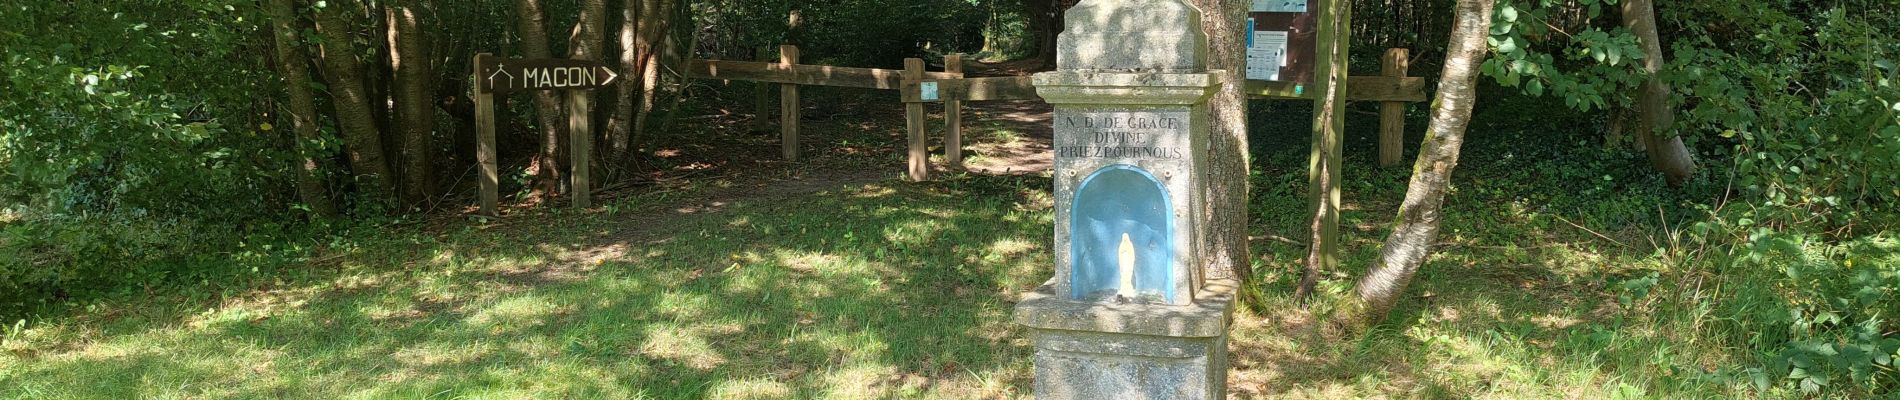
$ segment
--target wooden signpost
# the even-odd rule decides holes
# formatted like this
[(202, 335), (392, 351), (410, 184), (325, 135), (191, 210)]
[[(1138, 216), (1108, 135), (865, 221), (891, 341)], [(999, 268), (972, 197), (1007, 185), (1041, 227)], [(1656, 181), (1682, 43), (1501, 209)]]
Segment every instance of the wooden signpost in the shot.
[(483, 52), (474, 58), (474, 96), (478, 131), (477, 157), (480, 168), (481, 212), (485, 215), (498, 215), (498, 158), (495, 133), (495, 94), (532, 91), (569, 90), (568, 100), (570, 140), (570, 195), (576, 208), (590, 207), (591, 191), (592, 123), (586, 112), (591, 98), (586, 91), (610, 86), (618, 82), (619, 74), (600, 61), (560, 59), (500, 59)]

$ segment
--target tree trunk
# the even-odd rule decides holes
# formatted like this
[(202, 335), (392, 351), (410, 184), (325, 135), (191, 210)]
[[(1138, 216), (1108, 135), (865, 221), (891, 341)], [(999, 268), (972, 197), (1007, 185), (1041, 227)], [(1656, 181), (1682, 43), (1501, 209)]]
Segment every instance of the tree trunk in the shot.
[(1249, 169), (1247, 97), (1244, 92), (1245, 78), (1244, 32), (1248, 0), (1199, 0), (1197, 6), (1202, 10), (1204, 30), (1208, 37), (1209, 49), (1208, 68), (1224, 75), (1222, 88), (1208, 101), (1211, 123), (1208, 145), (1208, 174), (1203, 213), (1210, 216), (1209, 236), (1203, 242), (1210, 257), (1207, 261), (1208, 277), (1237, 279), (1245, 289), (1252, 276), (1248, 244), (1248, 223)]
[(359, 184), (374, 187), (365, 191), (387, 199), (389, 191), (396, 189), (395, 176), (389, 172), (379, 129), (363, 81), (362, 64), (358, 58), (348, 10), (360, 8), (347, 4), (331, 4), (316, 12), (316, 31), (324, 38), (320, 56), (328, 80), (339, 126), (346, 145), (346, 154)]
[(319, 155), (317, 143), (322, 140), (316, 121), (317, 112), (311, 88), (310, 70), (306, 64), (310, 59), (303, 48), (303, 43), (299, 36), (292, 0), (268, 0), (265, 5), (273, 24), (277, 61), (284, 78), (289, 97), (289, 127), (294, 136), (294, 149), (299, 156), (296, 168), (296, 184), (300, 197), (316, 217), (325, 219), (337, 217), (338, 212), (322, 179), (323, 161), (326, 157)]
[(1347, 315), (1358, 327), (1367, 327), (1381, 320), (1392, 310), (1411, 279), (1429, 256), (1440, 226), (1440, 212), (1454, 170), (1458, 163), (1465, 132), (1476, 101), (1475, 86), (1478, 67), (1487, 51), (1486, 42), (1494, 4), (1491, 0), (1459, 0), (1454, 26), (1431, 120), (1395, 227), (1386, 240), (1379, 261), (1358, 284), (1357, 293), (1361, 302), (1358, 315)]
[[(534, 95), (542, 141), (540, 151), (536, 156), (534, 162), (537, 173), (535, 186), (545, 195), (558, 194), (563, 175), (562, 168), (565, 156), (561, 150), (562, 137), (565, 131), (565, 114), (558, 96), (552, 91), (536, 91)], [(517, 32), (521, 39), (521, 50), (524, 57), (538, 59), (552, 58), (543, 8), (541, 0), (516, 0), (515, 5), (518, 19)]]
[(1052, 70), (1056, 68), (1059, 33), (1064, 29), (1064, 14), (1065, 8), (1061, 6), (1062, 0), (1025, 0), (1026, 11), (1028, 15), (1028, 27), (1034, 36), (1037, 52), (1035, 58), (1041, 62), (1039, 70)]
[[(606, 22), (608, 18), (606, 0), (585, 0), (581, 2), (579, 19), (570, 34), (568, 47), (570, 59), (581, 60), (603, 60), (604, 56)], [(594, 91), (588, 91), (580, 95), (586, 97), (588, 101), (577, 104), (569, 103), (567, 107), (582, 107), (579, 111), (569, 110), (570, 115), (582, 115), (590, 117), (589, 126), (593, 126), (590, 119), (595, 115), (591, 105), (595, 100)], [(569, 159), (572, 168), (593, 168), (593, 159), (579, 160)], [(581, 176), (592, 177), (596, 175), (590, 173)], [(593, 135), (583, 139), (593, 141)], [(572, 143), (569, 145), (586, 145), (581, 143)], [(584, 140), (576, 136), (574, 140)]]
[(640, 42), (647, 46), (642, 52), (639, 73), (641, 85), (639, 107), (634, 119), (633, 132), (636, 148), (639, 141), (647, 136), (647, 131), (653, 127), (653, 115), (656, 110), (662, 82), (661, 71), (665, 41), (669, 40), (672, 24), (680, 15), (677, 11), (680, 5), (678, 0), (642, 0), (645, 4), (646, 15), (640, 28)]
[(1625, 25), (1639, 38), (1644, 51), (1643, 68), (1650, 75), (1637, 94), (1636, 114), (1639, 114), (1636, 129), (1652, 165), (1665, 176), (1671, 186), (1680, 186), (1694, 173), (1695, 162), (1679, 136), (1673, 134), (1674, 115), (1669, 103), (1671, 89), (1661, 80), (1660, 73), (1665, 62), (1656, 22), (1653, 0), (1625, 0), (1622, 5), (1622, 14)]
[(402, 156), (402, 200), (408, 207), (421, 206), (434, 192), (431, 167), (432, 139), (434, 124), (434, 72), (431, 64), (433, 59), (421, 20), (424, 11), (420, 4), (422, 0), (400, 0), (392, 3), (385, 9), (388, 27), (391, 67), (395, 82), (394, 98), (397, 128)]
[(647, 16), (645, 4), (654, 0), (625, 0), (621, 12), (621, 23), (616, 32), (619, 56), (614, 65), (623, 78), (614, 87), (615, 100), (613, 110), (605, 129), (609, 144), (603, 157), (611, 161), (607, 164), (614, 169), (630, 169), (634, 156), (632, 123), (636, 120), (635, 113), (639, 106), (636, 95), (643, 86), (642, 74), (635, 73), (642, 70), (641, 62), (644, 58), (644, 51), (652, 46), (641, 42), (644, 38), (639, 32)]

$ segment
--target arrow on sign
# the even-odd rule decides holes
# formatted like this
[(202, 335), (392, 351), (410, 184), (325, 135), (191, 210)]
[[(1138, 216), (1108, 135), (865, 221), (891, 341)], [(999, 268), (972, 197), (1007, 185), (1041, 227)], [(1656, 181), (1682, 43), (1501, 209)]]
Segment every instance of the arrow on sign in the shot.
[(599, 84), (604, 85), (612, 85), (616, 80), (619, 75), (611, 69), (604, 66), (599, 66), (598, 69), (606, 74), (607, 74), (607, 78)]

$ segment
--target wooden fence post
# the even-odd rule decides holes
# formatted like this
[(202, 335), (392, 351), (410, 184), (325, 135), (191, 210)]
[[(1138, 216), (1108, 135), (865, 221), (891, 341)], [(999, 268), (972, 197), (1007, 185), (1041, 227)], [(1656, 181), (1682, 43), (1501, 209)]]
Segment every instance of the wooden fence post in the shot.
[[(921, 102), (909, 102), (905, 104), (908, 135), (908, 175), (911, 181), (918, 182), (927, 180), (929, 171), (926, 136), (925, 104)], [(907, 58), (905, 62), (905, 69), (903, 75), (905, 81), (923, 81), (925, 69), (923, 60), (919, 58)]]
[(591, 91), (583, 89), (569, 89), (567, 105), (570, 133), (570, 194), (573, 198), (573, 206), (577, 208), (591, 208), (591, 201), (592, 131), (590, 111)]
[[(797, 161), (799, 157), (799, 124), (802, 117), (801, 113), (799, 85), (787, 83), (781, 86), (782, 149), (784, 158), (788, 161)], [(794, 45), (781, 45), (780, 50), (780, 66), (788, 73), (794, 71), (793, 66), (799, 62), (800, 55), (799, 48)]]
[[(946, 131), (944, 139), (945, 156), (947, 164), (954, 168), (960, 168), (962, 164), (962, 135), (963, 131), (962, 116), (962, 101), (953, 96), (947, 96), (944, 105)], [(963, 79), (963, 55), (959, 53), (946, 56), (945, 63), (945, 72), (952, 74), (958, 79)]]
[(1313, 145), (1309, 168), (1309, 191), (1315, 214), (1312, 224), (1316, 231), (1310, 254), (1317, 260), (1318, 271), (1337, 271), (1340, 254), (1338, 232), (1341, 206), (1341, 164), (1349, 75), (1350, 14), (1351, 4), (1350, 0), (1319, 0), (1318, 4), (1317, 55), (1314, 86), (1318, 91), (1315, 103), (1315, 121), (1313, 125)]
[(482, 53), (474, 57), (474, 73), (471, 84), (476, 119), (477, 141), (477, 157), (480, 173), (480, 213), (489, 216), (499, 216), (498, 207), (498, 163), (495, 127), (495, 109), (493, 93), (482, 90), (481, 80), (484, 73), (495, 63), (492, 54)]
[[(1381, 104), (1379, 163), (1382, 167), (1391, 167), (1400, 165), (1402, 160), (1405, 120), (1404, 115), (1406, 102), (1386, 101)], [(1400, 48), (1389, 48), (1385, 54), (1382, 66), (1383, 75), (1397, 79), (1406, 77), (1409, 69), (1408, 49)]]

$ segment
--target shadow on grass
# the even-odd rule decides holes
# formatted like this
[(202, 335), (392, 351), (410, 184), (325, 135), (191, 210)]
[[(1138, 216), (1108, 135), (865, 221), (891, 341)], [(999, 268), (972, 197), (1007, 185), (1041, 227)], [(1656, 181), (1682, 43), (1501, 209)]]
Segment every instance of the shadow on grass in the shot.
[(82, 323), (59, 329), (74, 346), (0, 362), (0, 396), (72, 397), (450, 397), (729, 398), (1014, 397), (1027, 386), (1027, 344), (1009, 321), (1014, 295), (1047, 278), (1049, 225), (1045, 190), (1047, 179), (1012, 177), (958, 177), (931, 184), (874, 183), (772, 199), (715, 200), (696, 208), (644, 207), (643, 216), (569, 215), (510, 222), (523, 228), (457, 233), (407, 246), (369, 250), (344, 262), (335, 278), (258, 294), (206, 311), (104, 332)]
[[(1650, 272), (1689, 274), (1656, 255), (1666, 229), (1676, 229), (1695, 215), (1694, 204), (1713, 200), (1708, 185), (1677, 191), (1666, 188), (1637, 152), (1603, 148), (1594, 117), (1558, 121), (1538, 109), (1559, 107), (1543, 100), (1487, 107), (1476, 116), (1443, 213), (1442, 230), (1433, 255), (1405, 293), (1398, 309), (1369, 333), (1343, 335), (1329, 319), (1367, 267), (1375, 263), (1407, 185), (1410, 169), (1374, 167), (1377, 143), (1376, 118), (1349, 118), (1347, 125), (1341, 239), (1344, 250), (1340, 271), (1329, 271), (1313, 309), (1303, 309), (1290, 298), (1309, 241), (1306, 164), (1309, 154), (1310, 118), (1284, 118), (1311, 112), (1306, 103), (1268, 103), (1255, 108), (1253, 210), (1255, 268), (1265, 294), (1264, 315), (1242, 317), (1234, 334), (1234, 392), (1243, 397), (1302, 398), (1398, 397), (1413, 398), (1544, 398), (1719, 397), (1744, 393), (1727, 384), (1698, 381), (1695, 373), (1728, 362), (1718, 349), (1700, 349), (1687, 342), (1696, 335), (1690, 311), (1671, 305), (1690, 303), (1626, 289)], [(1405, 155), (1415, 156), (1426, 123), (1423, 107), (1412, 107)]]

